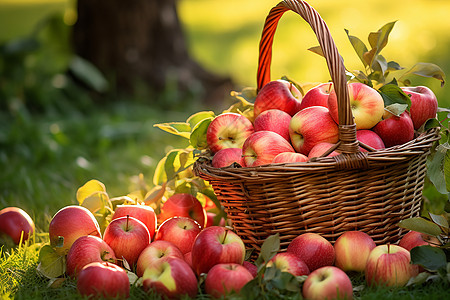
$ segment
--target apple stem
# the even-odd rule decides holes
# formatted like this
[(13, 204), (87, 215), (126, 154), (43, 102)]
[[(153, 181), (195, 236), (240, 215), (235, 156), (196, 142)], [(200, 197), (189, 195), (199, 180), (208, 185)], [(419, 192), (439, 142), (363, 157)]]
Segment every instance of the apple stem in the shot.
[(127, 213), (126, 226), (125, 231), (128, 231), (129, 221), (129, 216)]
[(223, 236), (222, 244), (224, 244), (226, 238), (229, 230), (226, 230), (225, 233), (224, 238)]
[(389, 254), (390, 252), (390, 243), (387, 243), (387, 248)]

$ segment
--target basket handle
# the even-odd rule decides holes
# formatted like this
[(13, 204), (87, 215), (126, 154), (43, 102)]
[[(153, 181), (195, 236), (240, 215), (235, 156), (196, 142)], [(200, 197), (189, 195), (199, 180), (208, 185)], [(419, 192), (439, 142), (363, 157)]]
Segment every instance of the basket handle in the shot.
[(270, 81), (270, 69), (272, 57), (272, 48), (273, 40), (279, 19), (286, 11), (290, 10), (300, 15), (309, 24), (316, 35), (327, 63), (328, 69), (332, 79), (337, 98), (338, 105), (339, 127), (339, 141), (336, 147), (343, 153), (360, 153), (359, 147), (359, 143), (356, 138), (356, 127), (350, 106), (346, 74), (342, 58), (339, 53), (326, 24), (317, 11), (304, 1), (298, 0), (284, 0), (270, 10), (265, 22), (260, 42), (258, 67), (257, 76), (257, 87), (258, 91), (267, 83)]

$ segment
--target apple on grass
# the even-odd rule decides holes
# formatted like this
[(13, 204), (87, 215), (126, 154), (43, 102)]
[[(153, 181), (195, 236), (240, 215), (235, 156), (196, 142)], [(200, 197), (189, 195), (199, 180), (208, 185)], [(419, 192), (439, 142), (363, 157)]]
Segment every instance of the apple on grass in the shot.
[(142, 286), (144, 290), (148, 291), (152, 290), (161, 295), (170, 299), (178, 299), (187, 296), (191, 298), (195, 298), (198, 291), (198, 285), (197, 278), (191, 267), (182, 259), (174, 257), (165, 257), (152, 263), (146, 267), (143, 276), (143, 284)]
[(292, 117), (290, 124), (290, 136), (292, 145), (296, 151), (305, 155), (308, 155), (311, 149), (317, 144), (322, 142), (337, 143), (339, 138), (339, 133), (338, 126), (331, 116), (329, 111), (326, 107), (320, 106), (311, 106), (300, 111)]
[(80, 271), (77, 280), (77, 290), (81, 295), (93, 298), (129, 298), (130, 285), (127, 273), (124, 269), (115, 264), (106, 262), (92, 262), (83, 267)]
[(146, 268), (147, 267), (156, 260), (166, 257), (176, 257), (184, 260), (184, 256), (180, 249), (172, 243), (167, 241), (161, 240), (157, 240), (159, 241), (154, 241), (149, 244), (140, 254), (136, 266), (136, 274), (141, 278)]
[(404, 248), (409, 251), (413, 248), (418, 246), (429, 245), (433, 246), (440, 245), (441, 245), (440, 241), (435, 237), (427, 234), (415, 231), (410, 231), (404, 235), (400, 240), (398, 244), (400, 246)]
[(234, 163), (237, 163), (242, 166), (244, 165), (242, 154), (242, 148), (224, 148), (215, 153), (212, 159), (211, 164), (212, 166), (216, 168), (220, 168), (229, 166)]
[(376, 247), (370, 252), (365, 269), (365, 279), (367, 284), (371, 286), (376, 286), (403, 287), (410, 279), (418, 274), (418, 265), (412, 265), (410, 259), (410, 252), (404, 248), (397, 245), (385, 244)]
[(302, 293), (304, 298), (309, 300), (336, 299), (353, 299), (353, 288), (351, 280), (345, 272), (338, 268), (333, 266), (325, 266), (311, 272), (305, 281), (302, 288)]
[(309, 268), (303, 260), (295, 254), (286, 252), (279, 252), (267, 263), (267, 267), (271, 267), (273, 266), (279, 269), (283, 272), (287, 272), (295, 276), (299, 276), (306, 275), (310, 274)]
[(412, 140), (414, 137), (414, 126), (412, 121), (407, 111), (404, 112), (399, 116), (394, 115), (386, 111), (384, 117), (373, 129), (374, 132), (378, 134), (383, 141), (386, 147), (391, 147), (396, 145), (400, 145)]
[(176, 193), (169, 197), (161, 206), (161, 212), (157, 217), (160, 224), (166, 220), (172, 217), (178, 216), (191, 218), (198, 222), (203, 229), (206, 223), (206, 212), (200, 201), (192, 195), (187, 193)]
[(165, 220), (159, 227), (155, 236), (155, 241), (159, 240), (163, 240), (171, 242), (179, 248), (183, 254), (190, 252), (195, 239), (198, 234), (203, 228), (194, 220), (190, 218), (184, 217), (172, 217), (172, 218)]
[(224, 297), (231, 293), (239, 293), (242, 287), (254, 278), (254, 277), (247, 268), (240, 264), (234, 263), (223, 263), (215, 265), (211, 268), (207, 274), (205, 281), (205, 292), (215, 298), (219, 298)]
[(11, 239), (13, 244), (18, 245), (21, 241), (24, 242), (29, 239), (30, 236), (32, 236), (35, 230), (35, 225), (33, 219), (25, 211), (20, 208), (16, 207), (7, 207), (0, 210), (0, 236), (5, 236), (9, 239)]
[(414, 87), (401, 87), (404, 93), (410, 96), (411, 101), (410, 114), (412, 121), (414, 125), (414, 129), (419, 129), (428, 119), (437, 117), (436, 116), (438, 106), (438, 102), (436, 97), (432, 90), (427, 87), (423, 86), (418, 86)]
[(268, 131), (272, 131), (279, 134), (289, 142), (290, 142), (289, 127), (290, 121), (292, 117), (287, 113), (281, 110), (277, 109), (271, 109), (264, 111), (257, 116), (254, 121), (254, 131), (262, 131), (266, 130)]
[(208, 127), (206, 135), (207, 144), (210, 150), (215, 153), (224, 148), (241, 148), (245, 140), (250, 134), (254, 132), (254, 127), (250, 120), (244, 116), (237, 113), (223, 113), (214, 118)]
[(49, 225), (49, 231), (50, 245), (55, 247), (56, 252), (60, 255), (66, 255), (74, 242), (81, 236), (90, 235), (101, 237), (101, 234), (99, 225), (93, 214), (86, 208), (81, 206), (72, 205), (61, 208), (53, 217)]
[(286, 252), (295, 254), (298, 257), (305, 262), (311, 272), (321, 267), (325, 266), (329, 266), (333, 265), (335, 258), (335, 251), (333, 245), (327, 240), (323, 237), (316, 233), (304, 233), (294, 238), (289, 244)]
[[(380, 136), (373, 131), (371, 130), (365, 129), (361, 129), (363, 130), (357, 130), (356, 134), (357, 140), (377, 150), (382, 149), (386, 148), (385, 147), (384, 143)], [(360, 147), (360, 151), (364, 152), (368, 151)]]
[(274, 80), (265, 84), (260, 90), (257, 95), (255, 99), (254, 106), (254, 118), (255, 118), (264, 111), (271, 109), (278, 109), (283, 111), (287, 113), (292, 116), (299, 111), (301, 102), (302, 96), (301, 92), (291, 83), (285, 80)]
[(328, 98), (333, 86), (332, 82), (328, 82), (326, 83), (322, 83), (312, 88), (308, 91), (305, 94), (301, 102), (300, 109), (301, 110), (307, 107), (314, 106), (319, 106), (328, 107)]
[[(369, 129), (375, 126), (382, 118), (384, 111), (384, 102), (382, 96), (373, 88), (365, 84), (358, 82), (348, 83), (348, 88), (351, 111), (353, 115), (357, 130), (362, 129)], [(328, 97), (328, 107), (332, 117), (336, 123), (339, 123), (338, 114), (337, 97), (335, 91), (333, 89)]]
[(157, 223), (157, 218), (154, 210), (151, 206), (143, 205), (137, 204), (139, 205), (117, 205), (112, 216), (112, 220), (116, 219), (120, 217), (126, 217), (127, 215), (136, 219), (144, 223), (148, 230), (150, 235), (151, 239), (153, 239), (156, 229)]
[(285, 152), (295, 152), (292, 146), (288, 141), (278, 134), (274, 132), (270, 131), (256, 131), (247, 138), (242, 147), (243, 156), (244, 158), (244, 163), (246, 167), (254, 167), (258, 166), (272, 163), (273, 159), (279, 154)]
[(300, 162), (304, 162), (308, 161), (308, 157), (300, 153), (294, 152), (283, 152), (274, 157), (272, 163), (289, 163)]
[(93, 262), (103, 262), (105, 261), (115, 263), (116, 261), (116, 257), (113, 249), (104, 241), (100, 237), (89, 235), (79, 237), (74, 243), (73, 243), (67, 255), (66, 262), (66, 271), (67, 275), (71, 277), (76, 278), (81, 269), (86, 265)]
[[(308, 154), (308, 159), (310, 159), (316, 157), (320, 157), (325, 153), (332, 147), (336, 144), (325, 142), (321, 142), (312, 147)], [(326, 156), (329, 157), (339, 155), (340, 153), (335, 150)]]
[(345, 271), (350, 271), (363, 272), (365, 269), (368, 257), (372, 249), (376, 246), (374, 241), (367, 233), (360, 231), (347, 231), (340, 235), (334, 244), (335, 254), (335, 266)]
[(216, 226), (212, 226), (204, 229), (198, 234), (194, 242), (191, 253), (192, 259), (192, 265), (194, 270), (197, 275), (208, 272), (214, 265), (221, 263), (233, 263), (242, 264), (245, 257), (245, 247), (241, 238), (234, 232), (226, 227)]
[(105, 230), (103, 239), (113, 250), (118, 259), (125, 259), (131, 268), (135, 265), (142, 251), (149, 245), (151, 241), (149, 232), (146, 226), (140, 221), (132, 217), (127, 216), (125, 217), (121, 217), (111, 221), (108, 225)]

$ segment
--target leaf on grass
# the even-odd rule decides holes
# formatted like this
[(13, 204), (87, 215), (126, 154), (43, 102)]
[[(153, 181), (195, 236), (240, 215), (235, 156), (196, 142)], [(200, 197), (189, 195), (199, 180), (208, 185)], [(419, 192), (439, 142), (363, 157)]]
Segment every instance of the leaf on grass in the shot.
[(426, 282), (427, 280), (432, 274), (427, 272), (422, 272), (417, 275), (417, 276), (410, 278), (410, 279), (406, 285), (407, 286), (420, 285)]
[(59, 277), (64, 274), (66, 269), (65, 256), (62, 256), (56, 253), (55, 249), (49, 245), (44, 245), (41, 249), (39, 253), (39, 263), (37, 269), (39, 273), (48, 278), (55, 278)]
[(432, 222), (423, 218), (419, 217), (413, 217), (415, 218), (410, 218), (400, 221), (398, 225), (403, 228), (408, 229), (413, 231), (417, 231), (423, 233), (433, 236), (437, 236), (441, 234), (442, 232), (439, 226)]
[(96, 91), (100, 93), (107, 91), (109, 87), (108, 82), (100, 71), (91, 63), (89, 61), (84, 59), (79, 56), (75, 56), (70, 63), (69, 67), (70, 71), (74, 74), (76, 78), (82, 81), (82, 82)]
[(417, 264), (422, 266), (426, 269), (430, 271), (436, 271), (442, 268), (445, 268), (447, 264), (446, 256), (443, 250), (437, 247), (427, 245), (419, 246), (412, 248), (410, 252), (411, 254), (411, 264)]
[(98, 212), (104, 213), (105, 209), (112, 208), (112, 207), (109, 200), (108, 194), (104, 192), (98, 191), (85, 198), (80, 205), (86, 208), (94, 214)]
[(85, 199), (91, 195), (96, 192), (102, 192), (106, 193), (106, 188), (104, 184), (98, 180), (92, 179), (87, 182), (77, 190), (76, 197), (79, 204), (81, 205)]
[(164, 123), (154, 124), (153, 126), (158, 128), (169, 133), (189, 139), (191, 132), (191, 127), (189, 123), (183, 122), (170, 122), (168, 123)]

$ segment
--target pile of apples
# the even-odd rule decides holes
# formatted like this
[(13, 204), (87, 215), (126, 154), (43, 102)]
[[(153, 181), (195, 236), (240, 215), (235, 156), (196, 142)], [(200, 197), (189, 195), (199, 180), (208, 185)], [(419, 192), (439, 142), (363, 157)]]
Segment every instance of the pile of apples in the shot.
[[(302, 95), (298, 88), (290, 82), (279, 79), (265, 84), (258, 93), (254, 103), (252, 120), (241, 114), (228, 112), (218, 115), (209, 125), (206, 138), (209, 148), (213, 155), (212, 166), (220, 168), (235, 163), (245, 167), (252, 167), (274, 163), (305, 162), (325, 154), (339, 140), (337, 99), (331, 82), (319, 84)], [(436, 117), (438, 103), (435, 94), (426, 86), (407, 87), (400, 88), (411, 100), (410, 110), (393, 110), (385, 106), (383, 98), (377, 90), (363, 83), (353, 82), (348, 84), (351, 109), (357, 129), (357, 139), (375, 150), (403, 144), (413, 139), (416, 131), (420, 129), (428, 119)], [(338, 151), (332, 151), (328, 156), (338, 155)]]
[[(222, 225), (208, 224), (205, 207), (191, 194), (174, 194), (162, 205), (161, 214), (157, 215), (151, 207), (138, 204), (117, 206), (109, 224), (102, 233), (93, 214), (84, 206), (71, 205), (61, 208), (53, 217), (49, 225), (50, 244), (58, 254), (65, 258), (66, 275), (76, 280), (79, 294), (100, 297), (129, 297), (131, 284), (138, 284), (146, 291), (160, 294), (171, 299), (187, 296), (195, 298), (201, 289), (207, 294), (219, 298), (233, 292), (238, 293), (244, 286), (258, 275), (258, 266), (245, 260), (246, 250), (242, 239), (229, 228)], [(416, 246), (440, 244), (437, 239), (411, 230), (395, 245), (376, 245), (369, 235), (361, 231), (346, 231), (333, 244), (317, 233), (304, 233), (293, 239), (284, 252), (280, 251), (274, 254), (270, 260), (264, 263), (266, 267), (275, 267), (296, 276), (307, 276), (301, 289), (305, 299), (353, 299), (352, 283), (347, 273), (364, 272), (366, 284), (401, 287), (418, 274), (419, 266), (411, 264), (409, 251)], [(15, 239), (19, 234), (24, 242), (34, 230), (33, 220), (20, 208), (6, 208), (0, 211), (0, 233), (9, 235)]]

